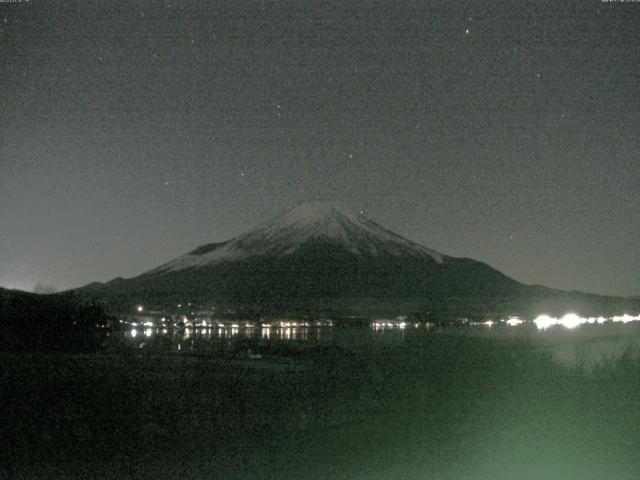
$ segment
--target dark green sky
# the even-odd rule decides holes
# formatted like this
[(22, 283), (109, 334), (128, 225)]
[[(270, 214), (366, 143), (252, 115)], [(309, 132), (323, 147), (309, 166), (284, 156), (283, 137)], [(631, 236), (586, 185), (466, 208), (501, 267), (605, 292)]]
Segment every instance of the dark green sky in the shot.
[(613, 294), (640, 294), (640, 3), (552, 2), (253, 1), (249, 2), (47, 1), (0, 4), (0, 286), (29, 289), (40, 283), (60, 289), (141, 273), (201, 244), (227, 239), (301, 201), (317, 197), (339, 199), (400, 234), (447, 254), (479, 259), (524, 282)]

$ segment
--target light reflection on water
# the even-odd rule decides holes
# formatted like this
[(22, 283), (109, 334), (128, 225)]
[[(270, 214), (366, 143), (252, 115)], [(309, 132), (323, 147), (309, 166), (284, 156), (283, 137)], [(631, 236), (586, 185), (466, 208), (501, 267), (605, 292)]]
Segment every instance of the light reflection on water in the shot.
[(471, 323), (460, 326), (440, 327), (429, 324), (381, 321), (372, 322), (368, 327), (316, 326), (296, 325), (250, 325), (236, 324), (177, 329), (163, 327), (146, 328), (142, 331), (132, 328), (124, 332), (126, 343), (134, 347), (167, 352), (198, 352), (220, 354), (225, 352), (246, 353), (250, 358), (250, 353), (277, 352), (280, 347), (297, 349), (304, 346), (325, 345), (350, 348), (378, 343), (401, 345), (413, 338), (418, 339), (433, 335), (455, 335), (481, 337), (526, 338), (549, 350), (557, 363), (569, 366), (592, 368), (605, 360), (616, 359), (628, 354), (640, 355), (640, 322), (636, 321), (640, 317), (622, 316), (606, 321), (597, 318), (584, 320), (571, 314), (557, 319), (550, 317), (538, 317), (535, 322), (508, 321)]
[(131, 324), (133, 328), (124, 332), (126, 338), (140, 341), (144, 337), (157, 337), (162, 336), (184, 341), (196, 338), (200, 341), (205, 340), (225, 339), (229, 340), (242, 338), (269, 341), (310, 342), (330, 342), (342, 337), (356, 335), (367, 339), (394, 338), (403, 338), (416, 332), (441, 333), (474, 336), (544, 336), (550, 334), (557, 337), (563, 332), (573, 332), (576, 336), (581, 329), (576, 328), (599, 327), (601, 332), (610, 332), (618, 326), (622, 327), (627, 324), (635, 324), (640, 326), (640, 316), (623, 315), (609, 318), (597, 317), (580, 317), (574, 314), (568, 314), (559, 318), (541, 315), (532, 321), (524, 321), (517, 317), (511, 317), (505, 320), (497, 321), (472, 322), (450, 326), (438, 326), (428, 323), (411, 323), (402, 321), (380, 320), (371, 322), (368, 328), (363, 326), (338, 327), (325, 325), (312, 325), (303, 323), (283, 322), (275, 325), (269, 324), (260, 325), (236, 323), (226, 325), (189, 327), (184, 328), (148, 327), (141, 331)]
[(387, 342), (402, 342), (410, 330), (428, 330), (424, 325), (390, 326), (379, 328), (372, 325), (368, 327), (301, 326), (276, 326), (267, 325), (246, 327), (240, 323), (226, 326), (183, 328), (148, 328), (141, 332), (134, 327), (123, 332), (124, 338), (133, 345), (139, 346), (143, 344), (145, 349), (153, 345), (162, 350), (183, 351), (205, 349), (218, 346), (234, 347), (240, 345), (275, 345), (282, 344), (333, 345), (352, 346), (376, 341)]
[[(190, 328), (169, 330), (165, 328), (146, 328), (143, 333), (145, 337), (158, 337), (162, 336), (176, 339), (182, 341), (187, 341), (196, 338), (200, 340), (229, 339), (239, 339), (239, 338), (306, 342), (307, 341), (323, 341), (332, 339), (333, 327), (279, 327), (275, 328), (269, 327), (256, 328), (254, 327), (242, 328), (238, 325), (228, 327), (206, 328)], [(125, 337), (134, 340), (140, 340), (140, 333), (135, 327), (123, 333)]]

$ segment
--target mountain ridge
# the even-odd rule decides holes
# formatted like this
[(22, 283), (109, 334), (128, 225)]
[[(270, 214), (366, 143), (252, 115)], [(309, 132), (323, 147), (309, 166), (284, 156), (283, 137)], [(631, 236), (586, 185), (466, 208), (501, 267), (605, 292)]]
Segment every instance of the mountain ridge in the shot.
[(274, 315), (285, 314), (321, 315), (328, 312), (364, 315), (416, 312), (420, 314), (450, 316), (476, 314), (543, 312), (564, 314), (568, 309), (588, 313), (620, 312), (630, 302), (621, 298), (560, 291), (540, 286), (526, 286), (484, 263), (472, 259), (447, 256), (396, 234), (363, 215), (334, 202), (314, 201), (303, 203), (260, 225), (227, 241), (206, 244), (133, 278), (113, 280), (103, 284), (92, 284), (76, 290), (82, 295), (111, 305), (116, 309), (131, 311), (134, 305), (142, 303), (160, 308), (170, 308), (187, 301), (200, 305), (218, 305), (230, 310)]

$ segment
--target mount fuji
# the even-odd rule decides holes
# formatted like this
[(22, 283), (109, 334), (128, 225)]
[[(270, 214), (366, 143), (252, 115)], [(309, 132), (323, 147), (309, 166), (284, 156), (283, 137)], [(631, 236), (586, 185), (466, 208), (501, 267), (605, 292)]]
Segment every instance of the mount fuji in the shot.
[(520, 311), (539, 307), (542, 300), (560, 308), (568, 304), (582, 306), (582, 310), (606, 303), (612, 298), (524, 285), (481, 262), (448, 256), (399, 236), (338, 202), (312, 201), (303, 203), (246, 233), (224, 242), (203, 245), (158, 267), (131, 279), (118, 278), (105, 283), (93, 283), (77, 290), (80, 295), (104, 302), (117, 310), (130, 310), (136, 303), (166, 309), (188, 302), (201, 306), (215, 305), (227, 311), (239, 311), (254, 314), (306, 314), (311, 315), (336, 314), (363, 315), (415, 313), (422, 315), (486, 314)]

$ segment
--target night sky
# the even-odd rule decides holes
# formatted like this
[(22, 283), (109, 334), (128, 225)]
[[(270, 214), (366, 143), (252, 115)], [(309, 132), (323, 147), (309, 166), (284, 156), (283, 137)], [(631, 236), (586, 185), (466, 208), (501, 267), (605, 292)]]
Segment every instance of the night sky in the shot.
[(482, 260), (521, 282), (610, 294), (639, 295), (640, 287), (640, 3), (486, 1), (291, 1), (28, 1), (0, 4), (0, 286), (24, 289), (65, 289), (119, 276), (132, 277), (205, 243), (226, 240), (308, 198), (338, 199), (398, 233), (443, 253)]

